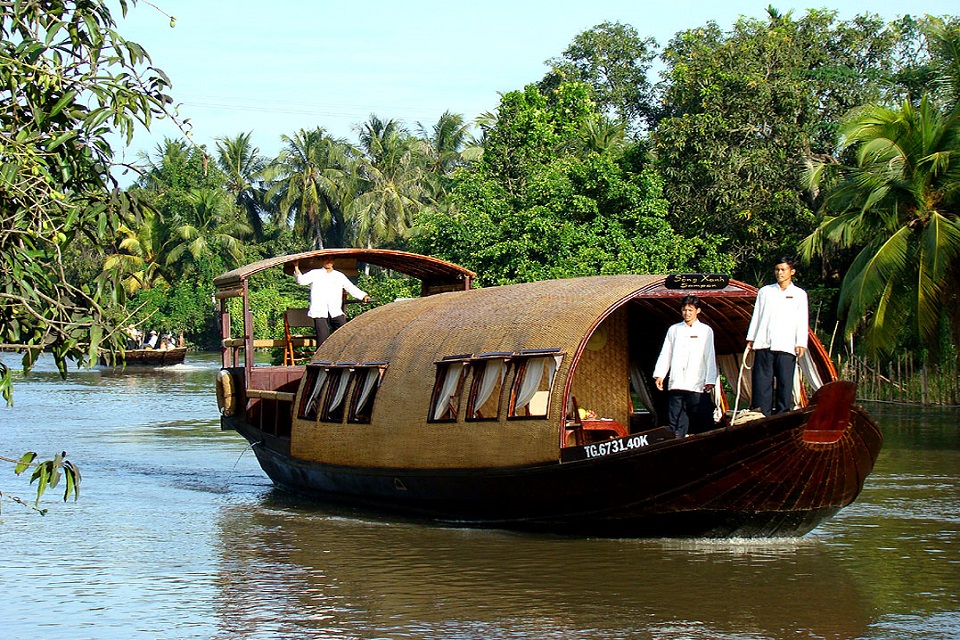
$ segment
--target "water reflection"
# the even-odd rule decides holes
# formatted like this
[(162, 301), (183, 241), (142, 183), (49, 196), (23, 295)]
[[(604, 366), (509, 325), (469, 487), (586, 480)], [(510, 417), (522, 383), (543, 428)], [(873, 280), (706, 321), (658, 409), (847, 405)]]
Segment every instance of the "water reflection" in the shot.
[(223, 510), (217, 523), (222, 545), (219, 607), (224, 638), (234, 633), (253, 638), (270, 632), (293, 637), (321, 637), (336, 630), (361, 635), (440, 637), (557, 638), (687, 637), (695, 638), (808, 636), (846, 638), (861, 636), (870, 621), (869, 608), (851, 577), (814, 537), (770, 542), (745, 541), (587, 540), (480, 530), (451, 529), (310, 509), (274, 492), (259, 504)]

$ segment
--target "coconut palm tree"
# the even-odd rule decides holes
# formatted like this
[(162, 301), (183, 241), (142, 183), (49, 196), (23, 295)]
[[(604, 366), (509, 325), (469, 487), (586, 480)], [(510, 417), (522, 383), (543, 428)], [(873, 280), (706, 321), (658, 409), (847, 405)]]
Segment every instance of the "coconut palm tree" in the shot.
[(123, 287), (127, 294), (131, 295), (142, 289), (150, 289), (160, 284), (169, 282), (172, 276), (161, 257), (170, 232), (159, 213), (151, 207), (144, 207), (138, 220), (127, 220), (118, 227), (118, 241), (114, 251), (106, 256), (103, 266), (103, 274), (108, 274)]
[(422, 154), (418, 153), (419, 141), (411, 135), (395, 120), (384, 121), (372, 114), (368, 121), (357, 128), (362, 155), (355, 174), (355, 195), (346, 206), (345, 211), (355, 230), (355, 245), (372, 247), (391, 243), (403, 238), (411, 226), (414, 213), (420, 209), (428, 196), (426, 172)]
[(217, 189), (195, 189), (189, 193), (188, 200), (193, 207), (193, 214), (190, 220), (182, 220), (172, 229), (170, 246), (165, 258), (166, 265), (184, 265), (210, 255), (218, 255), (231, 267), (235, 267), (242, 263), (242, 238), (252, 232), (252, 228), (239, 218), (230, 197), (225, 191)]
[(276, 201), (282, 218), (280, 222), (292, 225), (295, 231), (310, 238), (315, 248), (323, 248), (325, 239), (330, 246), (340, 246), (347, 236), (342, 210), (356, 153), (345, 141), (331, 137), (321, 127), (310, 131), (302, 129), (292, 137), (281, 136), (285, 145), (277, 159), (263, 170), (263, 176), (270, 186), (265, 197), (266, 201)]
[(435, 200), (442, 200), (452, 185), (452, 174), (456, 168), (469, 163), (468, 156), (472, 159), (478, 158), (477, 154), (472, 152), (477, 143), (472, 134), (470, 125), (465, 123), (462, 115), (446, 111), (437, 122), (429, 128), (417, 122), (420, 152), (424, 157), (431, 196)]
[(449, 175), (464, 162), (462, 152), (473, 140), (469, 125), (464, 123), (464, 116), (446, 111), (432, 127), (428, 128), (417, 122), (418, 131), (424, 151), (428, 158), (430, 170), (439, 175)]
[(246, 212), (247, 222), (252, 228), (256, 239), (262, 238), (262, 215), (265, 211), (263, 198), (266, 192), (262, 180), (261, 173), (267, 164), (267, 159), (259, 153), (259, 148), (252, 146), (250, 139), (252, 134), (250, 132), (231, 137), (218, 138), (216, 143), (218, 154), (217, 161), (220, 168), (227, 176), (226, 190), (232, 195), (237, 206)]
[(898, 110), (870, 105), (854, 111), (842, 126), (842, 148), (856, 148), (856, 163), (851, 166), (821, 163), (813, 166), (809, 176), (811, 186), (824, 189), (822, 209), (829, 214), (801, 247), (806, 257), (822, 254), (829, 244), (860, 251), (842, 281), (839, 312), (846, 317), (845, 330), (849, 336), (863, 323), (867, 325), (867, 347), (872, 351), (892, 351), (905, 318), (916, 318), (916, 334), (928, 344), (934, 343), (942, 312), (947, 311), (958, 322), (955, 287), (960, 275), (960, 103), (945, 111), (939, 110), (928, 96), (916, 106), (906, 101)]

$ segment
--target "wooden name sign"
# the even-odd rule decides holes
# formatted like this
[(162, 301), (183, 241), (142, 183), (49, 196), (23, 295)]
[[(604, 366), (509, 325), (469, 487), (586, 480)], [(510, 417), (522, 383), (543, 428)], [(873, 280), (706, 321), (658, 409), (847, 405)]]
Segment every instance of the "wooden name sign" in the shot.
[(689, 273), (691, 274), (671, 274), (667, 276), (664, 285), (667, 289), (694, 290), (715, 290), (725, 288), (729, 282), (729, 275), (719, 274)]

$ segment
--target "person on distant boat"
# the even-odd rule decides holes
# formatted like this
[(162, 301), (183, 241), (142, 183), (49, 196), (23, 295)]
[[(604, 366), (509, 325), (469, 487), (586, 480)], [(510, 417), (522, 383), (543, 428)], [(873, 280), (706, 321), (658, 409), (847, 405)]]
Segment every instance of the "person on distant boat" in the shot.
[(334, 258), (324, 256), (321, 260), (322, 269), (312, 269), (304, 274), (300, 272), (298, 261), (294, 263), (294, 274), (299, 285), (311, 285), (310, 302), (307, 315), (313, 319), (316, 330), (318, 346), (324, 342), (331, 333), (346, 323), (346, 317), (342, 307), (345, 291), (355, 298), (367, 303), (371, 298), (355, 285), (342, 273), (334, 269)]
[(784, 257), (775, 266), (776, 283), (765, 286), (759, 289), (753, 313), (747, 334), (747, 349), (753, 351), (755, 357), (752, 372), (753, 407), (765, 416), (791, 410), (793, 406), (793, 388), (797, 359), (803, 356), (808, 344), (808, 301), (806, 292), (794, 284), (792, 280), (796, 272), (796, 263), (793, 259)]
[(127, 338), (127, 349), (136, 349), (140, 346), (142, 339), (142, 334), (135, 326), (131, 324), (124, 331)]
[(679, 437), (684, 437), (690, 433), (698, 433), (711, 429), (713, 408), (710, 396), (718, 376), (715, 354), (713, 329), (699, 321), (700, 301), (697, 296), (689, 295), (681, 298), (681, 314), (683, 321), (669, 327), (653, 373), (655, 385), (662, 392), (665, 387), (665, 379), (669, 378), (668, 391), (668, 426)]
[(157, 345), (158, 341), (158, 336), (157, 331), (151, 330), (148, 337), (141, 348), (151, 349), (155, 349)]

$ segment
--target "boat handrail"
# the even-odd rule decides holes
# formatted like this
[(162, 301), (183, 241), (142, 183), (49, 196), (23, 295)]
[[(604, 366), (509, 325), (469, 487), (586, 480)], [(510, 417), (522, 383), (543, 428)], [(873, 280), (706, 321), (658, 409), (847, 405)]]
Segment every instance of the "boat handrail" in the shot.
[(287, 392), (271, 390), (252, 389), (248, 389), (244, 392), (247, 398), (257, 398), (263, 400), (273, 400), (281, 402), (294, 402), (296, 394), (293, 392)]

